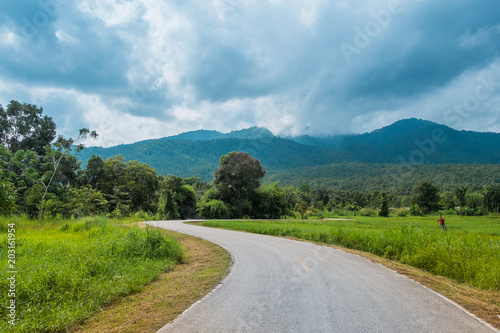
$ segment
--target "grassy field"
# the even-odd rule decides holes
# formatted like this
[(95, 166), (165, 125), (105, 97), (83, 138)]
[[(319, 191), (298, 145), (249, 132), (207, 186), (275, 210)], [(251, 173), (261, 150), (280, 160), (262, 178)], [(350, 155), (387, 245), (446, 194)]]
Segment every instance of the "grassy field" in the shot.
[(500, 214), (477, 217), (446, 216), (447, 233), (442, 231), (436, 216), (420, 217), (393, 217), (389, 218), (371, 217), (356, 217), (349, 221), (333, 220), (290, 220), (268, 221), (204, 221), (203, 226), (224, 228), (278, 236), (287, 236), (327, 244), (332, 244), (367, 252), (425, 270), (435, 275), (443, 276), (482, 290), (500, 291)]
[[(3, 304), (9, 304), (15, 299), (15, 325), (9, 324), (7, 319), (10, 310), (3, 305), (0, 309), (0, 332), (61, 332), (82, 322), (119, 296), (136, 293), (141, 290), (142, 286), (155, 280), (159, 275), (182, 261), (182, 249), (178, 241), (153, 228), (141, 229), (102, 217), (95, 217), (72, 221), (50, 221), (42, 223), (35, 221), (27, 221), (21, 218), (1, 218), (0, 223), (0, 240), (2, 254), (12, 253), (11, 258), (3, 254), (0, 261), (4, 277), (0, 281), (0, 299)], [(8, 271), (16, 271), (14, 287), (7, 278)], [(15, 253), (7, 251), (15, 238)]]
[(183, 262), (170, 271), (159, 276), (158, 280), (144, 287), (141, 292), (125, 297), (120, 298), (91, 318), (75, 331), (79, 333), (100, 333), (104, 332), (111, 333), (154, 333), (171, 321), (214, 288), (229, 272), (231, 259), (228, 253), (220, 247), (207, 241), (191, 236), (161, 229), (164, 233), (177, 239), (183, 245)]

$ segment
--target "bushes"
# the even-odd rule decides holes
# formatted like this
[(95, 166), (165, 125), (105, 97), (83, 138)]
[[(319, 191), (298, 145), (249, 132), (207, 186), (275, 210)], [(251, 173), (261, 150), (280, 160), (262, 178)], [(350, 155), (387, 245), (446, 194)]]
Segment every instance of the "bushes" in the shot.
[(229, 217), (229, 210), (223, 201), (214, 199), (207, 202), (203, 201), (198, 205), (198, 210), (201, 217), (205, 219), (224, 219)]

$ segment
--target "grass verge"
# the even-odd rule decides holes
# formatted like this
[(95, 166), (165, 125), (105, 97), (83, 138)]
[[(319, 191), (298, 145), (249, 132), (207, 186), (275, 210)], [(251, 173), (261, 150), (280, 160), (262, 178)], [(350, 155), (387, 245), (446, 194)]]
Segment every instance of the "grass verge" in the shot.
[[(1, 218), (0, 223), (0, 247), (5, 254), (11, 245), (12, 237), (7, 234), (15, 235), (15, 244), (12, 261), (8, 262), (5, 255), (0, 261), (1, 267), (16, 271), (14, 288), (11, 280), (4, 279), (0, 280), (0, 301), (4, 304), (15, 302), (15, 325), (11, 325), (5, 320), (0, 321), (0, 332), (65, 332), (71, 327), (89, 317), (118, 297), (139, 292), (143, 285), (151, 283), (162, 273), (171, 269), (182, 260), (182, 249), (178, 241), (153, 228), (142, 229), (129, 227), (120, 222), (110, 220), (104, 217), (93, 217), (75, 221), (63, 221), (47, 222), (27, 221), (21, 218)], [(1, 307), (0, 314), (1, 318), (7, 318), (7, 307)]]
[(192, 304), (204, 296), (216, 286), (229, 273), (230, 258), (229, 254), (218, 246), (209, 242), (195, 237), (162, 230), (167, 236), (176, 238), (182, 245), (184, 252), (184, 260), (182, 264), (178, 265), (170, 272), (160, 275), (158, 280), (143, 288), (142, 292), (118, 299), (112, 304), (104, 309), (96, 316), (88, 320), (76, 332), (83, 333), (120, 332), (141, 333), (155, 332), (169, 322), (173, 320)]

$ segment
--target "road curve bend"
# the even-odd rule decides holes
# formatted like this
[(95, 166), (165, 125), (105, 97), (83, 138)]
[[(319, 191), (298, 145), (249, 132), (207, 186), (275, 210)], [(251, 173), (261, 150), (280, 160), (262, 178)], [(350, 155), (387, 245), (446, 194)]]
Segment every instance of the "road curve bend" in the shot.
[(457, 333), (461, 332), (488, 333), (499, 331), (470, 314), (452, 302), (423, 286), (379, 264), (375, 264), (365, 258), (328, 247), (276, 237), (196, 226), (176, 221), (154, 222), (149, 225), (199, 237), (220, 245), (232, 255), (233, 263), (230, 273), (216, 290), (160, 330), (159, 333), (174, 332), (190, 333), (197, 332), (339, 332), (444, 332)]

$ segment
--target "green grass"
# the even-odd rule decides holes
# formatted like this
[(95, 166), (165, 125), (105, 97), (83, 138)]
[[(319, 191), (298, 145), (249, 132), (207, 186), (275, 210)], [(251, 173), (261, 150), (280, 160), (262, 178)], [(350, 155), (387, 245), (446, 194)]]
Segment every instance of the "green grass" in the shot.
[(500, 290), (500, 214), (478, 217), (446, 216), (447, 232), (443, 232), (435, 217), (397, 217), (391, 218), (369, 217), (356, 217), (351, 221), (304, 220), (256, 221), (204, 221), (203, 226), (224, 228), (278, 236), (288, 236), (328, 244), (332, 244), (372, 253), (379, 256), (399, 261), (430, 272), (436, 275), (445, 276), (482, 290)]
[[(80, 323), (117, 297), (140, 291), (142, 286), (153, 281), (163, 272), (169, 269), (182, 260), (182, 249), (177, 241), (152, 228), (143, 229), (127, 226), (103, 217), (94, 217), (75, 221), (60, 221), (40, 223), (19, 218), (0, 218), (0, 243), (3, 253), (0, 263), (3, 271), (8, 272), (7, 251), (7, 232), (9, 223), (15, 223), (16, 235), (16, 288), (15, 292), (16, 308), (16, 326), (7, 323), (7, 310), (5, 306), (0, 307), (0, 332), (62, 332), (76, 323)], [(9, 285), (6, 272), (0, 282), (0, 299), (3, 305), (10, 301), (8, 295)]]

